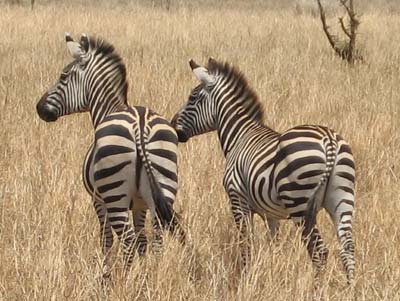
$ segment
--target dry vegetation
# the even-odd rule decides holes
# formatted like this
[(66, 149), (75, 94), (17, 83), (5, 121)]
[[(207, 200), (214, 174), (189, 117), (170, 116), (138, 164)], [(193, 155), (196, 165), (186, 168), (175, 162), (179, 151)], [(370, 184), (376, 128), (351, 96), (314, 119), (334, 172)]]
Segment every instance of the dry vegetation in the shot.
[(223, 159), (215, 134), (199, 137), (180, 147), (180, 188), (176, 207), (181, 211), (190, 241), (185, 249), (168, 237), (164, 255), (160, 260), (152, 256), (135, 260), (131, 271), (123, 278), (120, 261), (114, 268), (114, 285), (105, 293), (99, 284), (100, 254), (97, 218), (81, 182), (81, 164), (92, 137), (92, 129), (87, 114), (70, 116), (50, 125), (39, 120), (35, 110), (36, 101), (56, 78), (68, 59), (62, 35), (66, 31), (78, 34), (85, 32), (100, 35), (113, 42), (126, 62), (130, 85), (130, 104), (148, 106), (170, 118), (185, 100), (195, 82), (187, 63), (190, 58), (205, 62), (209, 55), (235, 63), (245, 73), (265, 105), (267, 124), (281, 131), (298, 124), (313, 123), (328, 125), (341, 133), (353, 146), (358, 176), (354, 225), (357, 266), (355, 286), (351, 288), (346, 287), (333, 227), (323, 211), (319, 216), (320, 228), (331, 251), (325, 280), (321, 289), (326, 300), (400, 300), (399, 196), (400, 192), (400, 67), (400, 19), (385, 7), (365, 10), (359, 37), (369, 63), (351, 68), (335, 56), (328, 47), (318, 17), (289, 8), (268, 10), (256, 5), (220, 10), (193, 6), (172, 6), (170, 10), (140, 6), (111, 6), (56, 5), (40, 6), (39, 2), (32, 12), (29, 7), (5, 6), (0, 7), (0, 243), (0, 300), (19, 300), (108, 299), (113, 300), (309, 300), (313, 291), (311, 264), (291, 223), (285, 221), (279, 243), (271, 243), (260, 221), (256, 220), (254, 240), (254, 259), (248, 275), (239, 276), (234, 266), (238, 253), (236, 233), (221, 182)]

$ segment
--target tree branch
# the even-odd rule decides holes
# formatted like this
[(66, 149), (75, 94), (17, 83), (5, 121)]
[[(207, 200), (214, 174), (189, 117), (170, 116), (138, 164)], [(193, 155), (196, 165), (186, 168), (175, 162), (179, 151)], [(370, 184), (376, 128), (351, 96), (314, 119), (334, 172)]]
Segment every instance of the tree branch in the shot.
[(339, 0), (340, 5), (345, 9), (347, 14), (349, 18), (349, 24), (350, 25), (346, 26), (343, 17), (339, 17), (340, 26), (346, 36), (349, 39), (343, 43), (339, 43), (337, 37), (329, 33), (329, 28), (326, 23), (326, 19), (325, 12), (321, 4), (321, 0), (317, 0), (321, 20), (323, 29), (326, 35), (331, 46), (334, 50), (341, 58), (345, 60), (351, 65), (353, 65), (355, 60), (359, 60), (363, 61), (363, 58), (357, 50), (356, 47), (356, 42), (357, 30), (360, 23), (358, 19), (357, 20), (357, 15), (354, 11), (353, 0)]
[(347, 36), (350, 38), (351, 38), (351, 35), (346, 28), (343, 21), (343, 17), (339, 17), (339, 22), (341, 26), (342, 29), (346, 35)]
[(332, 48), (336, 51), (335, 43), (334, 39), (335, 40), (334, 36), (332, 36), (329, 32), (329, 28), (326, 23), (326, 19), (325, 12), (321, 4), (320, 0), (317, 0), (318, 5), (320, 14), (320, 17), (325, 35), (326, 35), (329, 42)]

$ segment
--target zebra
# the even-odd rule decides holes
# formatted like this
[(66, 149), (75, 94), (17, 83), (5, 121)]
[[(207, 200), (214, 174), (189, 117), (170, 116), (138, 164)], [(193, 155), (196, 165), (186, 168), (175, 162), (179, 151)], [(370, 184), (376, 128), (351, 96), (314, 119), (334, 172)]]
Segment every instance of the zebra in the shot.
[(242, 73), (228, 63), (219, 62), (210, 57), (207, 68), (200, 66), (191, 59), (189, 63), (194, 74), (200, 83), (191, 92), (187, 101), (175, 115), (171, 122), (177, 132), (179, 142), (187, 142), (190, 137), (216, 130), (225, 158), (225, 166), (223, 184), (229, 198), (235, 223), (238, 229), (241, 243), (241, 263), (245, 268), (249, 255), (249, 228), (252, 224), (254, 214), (258, 214), (272, 225), (282, 219), (291, 219), (301, 230), (304, 243), (318, 275), (326, 264), (328, 252), (316, 225), (316, 215), (322, 207), (326, 209), (335, 226), (341, 250), (340, 254), (349, 284), (354, 277), (355, 264), (352, 234), (352, 216), (354, 205), (355, 168), (353, 156), (349, 144), (338, 134), (327, 127), (316, 125), (299, 125), (280, 134), (264, 124), (263, 107)]
[[(135, 249), (140, 256), (146, 252), (147, 240), (144, 230), (146, 211), (149, 210), (153, 221), (154, 237), (153, 241), (155, 252), (159, 252), (161, 247), (161, 226), (175, 233), (182, 243), (185, 239), (185, 234), (172, 207), (177, 191), (178, 184), (177, 171), (177, 149), (178, 139), (175, 131), (167, 120), (149, 109), (140, 106), (130, 107), (127, 101), (127, 91), (126, 68), (121, 58), (115, 51), (114, 46), (102, 39), (89, 37), (83, 33), (79, 43), (74, 41), (70, 35), (66, 34), (65, 38), (67, 49), (74, 60), (63, 69), (58, 81), (41, 98), (37, 104), (37, 112), (40, 118), (47, 122), (53, 122), (62, 116), (79, 112), (89, 112), (94, 130), (94, 141), (89, 148), (84, 160), (82, 174), (85, 188), (93, 200), (94, 207), (100, 224), (100, 241), (104, 255), (103, 276), (109, 276), (108, 254), (113, 243), (113, 230), (121, 242), (126, 267), (130, 267)], [(130, 219), (130, 211), (132, 215), (133, 227)]]

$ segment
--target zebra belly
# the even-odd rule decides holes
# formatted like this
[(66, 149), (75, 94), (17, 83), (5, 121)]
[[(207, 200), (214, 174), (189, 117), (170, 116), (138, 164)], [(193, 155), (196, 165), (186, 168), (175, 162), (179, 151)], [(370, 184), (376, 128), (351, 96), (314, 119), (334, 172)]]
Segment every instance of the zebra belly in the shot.
[(244, 177), (241, 177), (239, 173), (239, 168), (232, 172), (229, 171), (233, 169), (226, 169), (224, 176), (224, 185), (228, 194), (233, 194), (241, 196), (245, 201), (251, 211), (260, 215), (277, 219), (288, 219), (288, 214), (285, 207), (282, 202), (279, 201), (276, 191), (272, 184), (270, 186), (270, 177), (272, 166), (252, 177), (246, 177), (252, 180), (244, 180)]

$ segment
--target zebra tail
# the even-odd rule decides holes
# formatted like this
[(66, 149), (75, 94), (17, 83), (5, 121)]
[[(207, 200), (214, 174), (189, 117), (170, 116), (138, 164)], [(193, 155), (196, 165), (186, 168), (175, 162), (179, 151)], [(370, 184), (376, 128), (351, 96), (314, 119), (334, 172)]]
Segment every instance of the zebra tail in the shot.
[(317, 186), (313, 190), (309, 199), (309, 203), (306, 211), (304, 227), (307, 234), (310, 234), (314, 227), (316, 223), (316, 218), (319, 208), (321, 207), (325, 197), (319, 202), (316, 198), (316, 195), (319, 189), (324, 186), (324, 185), (329, 179), (333, 168), (335, 164), (337, 152), (337, 145), (336, 141), (330, 136), (331, 135), (327, 136), (325, 141), (326, 163), (326, 169), (321, 177), (319, 182)]
[(159, 184), (154, 175), (154, 170), (148, 155), (146, 148), (147, 143), (144, 140), (143, 132), (141, 133), (140, 142), (141, 140), (140, 147), (138, 153), (141, 159), (150, 183), (151, 191), (152, 196), (157, 217), (159, 221), (163, 227), (168, 227), (172, 224), (174, 217), (173, 211), (167, 200), (164, 195)]

